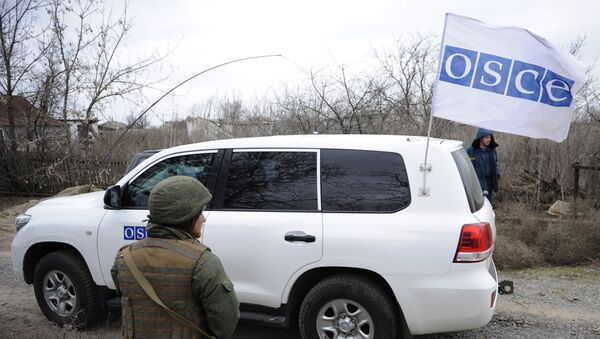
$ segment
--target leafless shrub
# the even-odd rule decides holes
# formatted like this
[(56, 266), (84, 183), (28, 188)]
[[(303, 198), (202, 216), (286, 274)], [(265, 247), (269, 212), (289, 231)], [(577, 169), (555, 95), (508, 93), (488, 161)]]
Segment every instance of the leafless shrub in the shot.
[(526, 243), (519, 239), (504, 235), (499, 235), (497, 238), (495, 243), (494, 260), (496, 264), (499, 268), (526, 268), (536, 266), (543, 262), (541, 255), (530, 248)]
[(600, 215), (596, 212), (592, 220), (588, 218), (575, 220), (575, 221), (551, 223), (545, 232), (541, 233), (537, 241), (536, 246), (542, 254), (546, 262), (550, 264), (573, 264), (600, 259), (600, 231), (597, 224)]
[(597, 224), (600, 219), (600, 212), (590, 207), (581, 207), (577, 218), (573, 219), (572, 216), (565, 216), (561, 218), (551, 217), (542, 212), (532, 210), (522, 203), (509, 203), (500, 210), (497, 214), (510, 216), (499, 218), (497, 225), (497, 235), (494, 259), (499, 267), (508, 268), (520, 268), (543, 264), (577, 264), (585, 262), (600, 260), (600, 229)]

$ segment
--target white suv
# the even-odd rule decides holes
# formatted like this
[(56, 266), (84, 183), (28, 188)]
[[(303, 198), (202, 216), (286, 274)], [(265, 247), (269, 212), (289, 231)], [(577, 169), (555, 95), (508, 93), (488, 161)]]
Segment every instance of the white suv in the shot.
[[(40, 308), (49, 319), (60, 324), (68, 321), (86, 325), (99, 318), (114, 287), (110, 272), (117, 250), (123, 245), (145, 237), (148, 194), (157, 183), (173, 174), (196, 177), (213, 192), (214, 198), (206, 213), (207, 220), (201, 240), (221, 259), (242, 304), (242, 317), (284, 328), (297, 318), (303, 338), (392, 338), (410, 335), (471, 329), (486, 325), (494, 313), (498, 286), (496, 271), (491, 257), (495, 232), (494, 211), (481, 192), (475, 172), (460, 141), (430, 139), (428, 167), (422, 165), (426, 142), (424, 137), (361, 135), (306, 135), (222, 140), (180, 146), (164, 150), (147, 159), (106, 191), (43, 201), (16, 219), (17, 233), (12, 244), (12, 262), (17, 274), (34, 288)], [(421, 189), (426, 169), (428, 194)]]

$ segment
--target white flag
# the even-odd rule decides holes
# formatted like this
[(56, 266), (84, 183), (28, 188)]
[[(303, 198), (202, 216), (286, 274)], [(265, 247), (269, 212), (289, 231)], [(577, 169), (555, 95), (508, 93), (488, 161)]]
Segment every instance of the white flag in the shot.
[(560, 142), (566, 139), (574, 110), (573, 98), (582, 85), (585, 77), (585, 67), (571, 55), (558, 49), (544, 39), (522, 28), (494, 26), (469, 18), (447, 13), (433, 100), (433, 116), (493, 130), (537, 138), (546, 138)]

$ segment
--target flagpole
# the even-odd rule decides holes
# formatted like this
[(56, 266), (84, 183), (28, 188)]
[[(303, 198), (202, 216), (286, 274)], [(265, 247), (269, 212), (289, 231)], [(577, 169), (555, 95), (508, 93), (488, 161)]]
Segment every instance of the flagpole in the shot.
[(431, 167), (432, 166), (427, 163), (428, 155), (428, 151), (430, 139), (431, 131), (432, 127), (433, 113), (430, 114), (430, 116), (427, 137), (425, 153), (424, 162), (425, 163), (421, 164), (420, 169), (423, 173), (423, 184), (419, 191), (419, 195), (422, 196), (429, 196), (429, 190), (426, 185), (426, 181), (427, 173), (431, 171)]
[(424, 160), (423, 164), (421, 164), (420, 169), (423, 173), (423, 184), (419, 191), (419, 195), (424, 197), (429, 196), (430, 192), (426, 185), (426, 181), (427, 173), (431, 171), (431, 165), (427, 163), (428, 157), (428, 152), (430, 139), (431, 135), (433, 116), (434, 103), (436, 99), (436, 95), (437, 79), (440, 73), (442, 50), (444, 46), (444, 41), (448, 16), (448, 13), (445, 14), (444, 26), (438, 59), (438, 68), (436, 72), (436, 81), (434, 81), (434, 91), (432, 101), (432, 108), (430, 113), (427, 136), (426, 146)]

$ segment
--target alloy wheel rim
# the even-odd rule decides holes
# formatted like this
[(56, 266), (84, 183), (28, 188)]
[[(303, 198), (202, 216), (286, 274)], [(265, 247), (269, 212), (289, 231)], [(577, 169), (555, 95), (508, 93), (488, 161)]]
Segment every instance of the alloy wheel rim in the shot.
[(71, 279), (63, 272), (59, 270), (51, 270), (44, 276), (43, 283), (43, 292), (45, 301), (51, 310), (59, 316), (66, 317), (73, 315), (77, 302), (77, 297), (75, 287)]
[(353, 300), (345, 299), (335, 299), (325, 304), (318, 312), (316, 324), (318, 334), (321, 339), (374, 339), (374, 329), (372, 317), (363, 306)]

